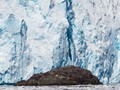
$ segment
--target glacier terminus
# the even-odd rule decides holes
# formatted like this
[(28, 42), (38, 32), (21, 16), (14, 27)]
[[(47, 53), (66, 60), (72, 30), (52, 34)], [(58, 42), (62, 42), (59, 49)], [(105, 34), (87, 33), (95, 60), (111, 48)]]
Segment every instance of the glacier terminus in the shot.
[(0, 0), (0, 83), (15, 83), (21, 80), (26, 80), (36, 73), (43, 73), (55, 68), (71, 65), (78, 66), (82, 67), (82, 68), (90, 70), (94, 75), (98, 77), (101, 82), (105, 84), (113, 84), (120, 83), (120, 0)]

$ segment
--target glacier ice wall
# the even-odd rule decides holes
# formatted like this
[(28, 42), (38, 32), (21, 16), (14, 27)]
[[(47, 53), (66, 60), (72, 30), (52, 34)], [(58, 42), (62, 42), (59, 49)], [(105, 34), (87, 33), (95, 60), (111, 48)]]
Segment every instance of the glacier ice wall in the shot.
[(55, 68), (70, 65), (81, 66), (81, 67), (89, 70), (100, 79), (101, 82), (106, 83), (120, 83), (120, 39), (120, 24), (119, 26), (120, 20), (120, 0), (0, 0), (0, 59), (0, 83), (13, 83), (22, 80), (28, 79), (32, 74), (36, 73), (45, 72)]

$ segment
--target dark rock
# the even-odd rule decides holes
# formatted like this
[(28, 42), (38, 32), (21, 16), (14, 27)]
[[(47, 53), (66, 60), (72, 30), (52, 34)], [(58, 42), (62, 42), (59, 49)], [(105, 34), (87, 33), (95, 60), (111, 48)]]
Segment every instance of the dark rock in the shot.
[(97, 77), (93, 75), (92, 74), (90, 71), (83, 69), (79, 67), (71, 66), (67, 66), (65, 67), (64, 67), (52, 70), (48, 72), (39, 74), (34, 74), (31, 78), (26, 81), (21, 81), (16, 83), (16, 85), (21, 86), (37, 85), (71, 85), (86, 84), (101, 84)]

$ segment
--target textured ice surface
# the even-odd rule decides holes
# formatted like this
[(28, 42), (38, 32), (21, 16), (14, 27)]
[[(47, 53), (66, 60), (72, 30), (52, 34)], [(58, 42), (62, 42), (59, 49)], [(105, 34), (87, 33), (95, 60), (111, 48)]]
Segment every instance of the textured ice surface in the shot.
[(35, 73), (45, 72), (54, 68), (69, 65), (81, 66), (82, 67), (89, 70), (100, 79), (101, 82), (106, 83), (120, 83), (120, 0), (0, 0), (0, 83), (11, 83), (16, 82), (20, 80), (27, 79)]

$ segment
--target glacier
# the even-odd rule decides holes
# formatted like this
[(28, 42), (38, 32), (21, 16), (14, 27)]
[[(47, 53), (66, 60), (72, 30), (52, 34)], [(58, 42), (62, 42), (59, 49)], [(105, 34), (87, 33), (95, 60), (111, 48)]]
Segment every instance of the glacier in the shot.
[(111, 84), (120, 83), (120, 23), (120, 0), (0, 0), (0, 83), (14, 83), (21, 80), (25, 80), (32, 76), (35, 73), (39, 73), (46, 72), (54, 68), (61, 67), (69, 65), (79, 66), (86, 69), (90, 70), (93, 74), (99, 78), (99, 80), (105, 84)]

